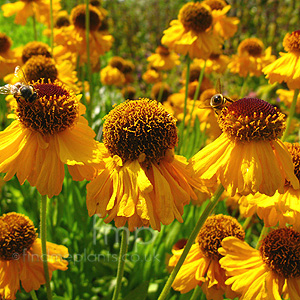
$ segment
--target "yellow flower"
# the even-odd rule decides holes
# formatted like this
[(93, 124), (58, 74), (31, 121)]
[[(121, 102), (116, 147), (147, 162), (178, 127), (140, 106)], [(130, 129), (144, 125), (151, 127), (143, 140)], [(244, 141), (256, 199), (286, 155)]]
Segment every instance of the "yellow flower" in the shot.
[(162, 103), (166, 101), (167, 101), (168, 97), (170, 96), (171, 92), (170, 86), (166, 83), (162, 82), (157, 82), (159, 83), (154, 84), (151, 90), (151, 98), (156, 100)]
[[(250, 195), (240, 198), (239, 202), (240, 206), (240, 210), (243, 216), (248, 217), (252, 216), (256, 212), (259, 217), (264, 220), (264, 223), (266, 227), (275, 226), (279, 223), (279, 227), (284, 227), (288, 224), (293, 225), (293, 228), (300, 229), (300, 189), (294, 189), (287, 181), (284, 189), (284, 193), (275, 192), (275, 194), (271, 197), (261, 194)], [(297, 142), (296, 144), (284, 143), (290, 153), (295, 167), (294, 171), (297, 178), (300, 179), (300, 146)]]
[(259, 250), (254, 249), (244, 242), (234, 237), (228, 237), (223, 240), (222, 246), (219, 250), (220, 254), (224, 256), (220, 261), (221, 267), (226, 270), (226, 274), (229, 278), (225, 281), (227, 285), (231, 285), (231, 289), (241, 295), (238, 299), (243, 300), (272, 299), (285, 299), (296, 300), (300, 299), (300, 256), (299, 252), (300, 246), (300, 233), (290, 228), (281, 228), (273, 231), (266, 236), (262, 242)]
[(227, 39), (233, 36), (236, 32), (238, 28), (239, 20), (237, 17), (228, 17), (226, 16), (227, 12), (231, 9), (231, 6), (226, 4), (226, 2), (221, 0), (204, 0), (203, 3), (207, 4), (211, 9), (212, 10), (213, 22), (213, 30), (214, 34), (219, 35), (226, 40)]
[(221, 182), (224, 187), (232, 197), (236, 192), (245, 195), (258, 192), (271, 196), (278, 190), (282, 194), (287, 179), (295, 189), (299, 188), (299, 182), (294, 173), (294, 167), (290, 153), (279, 139), (285, 127), (284, 115), (276, 110), (272, 105), (262, 100), (254, 98), (243, 98), (222, 109), (218, 117), (218, 120), (222, 133), (216, 140), (198, 152), (190, 161), (190, 167), (195, 169), (197, 178), (201, 179), (206, 186), (214, 186), (217, 182)]
[[(291, 106), (294, 94), (294, 90), (290, 90), (278, 89), (276, 92), (281, 102), (282, 101), (289, 109)], [(297, 114), (300, 114), (300, 95), (298, 95), (296, 105), (296, 110)]]
[(242, 41), (238, 47), (238, 54), (232, 56), (231, 62), (229, 63), (228, 67), (231, 73), (238, 73), (242, 77), (246, 77), (247, 75), (254, 76), (258, 77), (263, 74), (263, 68), (271, 63), (275, 60), (275, 56), (271, 54), (271, 46), (264, 50), (263, 42), (256, 38), (249, 38)]
[[(15, 23), (22, 25), (26, 25), (27, 19), (30, 17), (35, 17), (39, 23), (44, 23), (50, 25), (50, 1), (46, 0), (23, 0), (12, 3), (8, 3), (1, 6), (1, 8), (5, 17), (9, 17), (16, 14)], [(56, 15), (61, 8), (60, 4), (60, 0), (53, 0), (52, 5), (53, 11), (53, 15)]]
[[(43, 195), (47, 195), (51, 198), (53, 195), (57, 195), (61, 192), (64, 176), (64, 164), (71, 165), (78, 165), (82, 167), (98, 162), (98, 153), (97, 142), (93, 139), (95, 135), (94, 131), (88, 126), (87, 120), (81, 115), (85, 113), (85, 107), (79, 102), (80, 96), (77, 96), (59, 81), (52, 83), (44, 83), (43, 81), (31, 83), (34, 91), (31, 97), (23, 97), (17, 94), (15, 96), (17, 101), (16, 118), (4, 131), (0, 132), (0, 172), (7, 173), (4, 179), (9, 181), (15, 173), (22, 185), (26, 179), (33, 186)], [(27, 87), (26, 91), (29, 92)]]
[(300, 65), (300, 31), (295, 31), (291, 33), (292, 34), (287, 33), (283, 41), (283, 45), (287, 53), (279, 52), (281, 57), (276, 60), (272, 63), (266, 66), (263, 71), (270, 83), (279, 82), (277, 83), (286, 82), (290, 89), (300, 89), (300, 71), (299, 73)]
[[(15, 300), (17, 291), (20, 289), (20, 282), (27, 293), (33, 290), (38, 290), (41, 285), (46, 283), (45, 282), (41, 244), (41, 240), (37, 237), (36, 230), (31, 220), (23, 214), (13, 213), (4, 214), (0, 218), (0, 298)], [(69, 256), (67, 247), (47, 242), (47, 258), (49, 270), (49, 275), (51, 280), (53, 270), (67, 270), (68, 261), (62, 259)]]
[[(238, 239), (244, 240), (245, 233), (240, 224), (234, 218), (220, 214), (215, 216), (208, 217), (201, 229), (185, 260), (172, 285), (172, 288), (182, 293), (186, 293), (193, 289), (198, 285), (201, 286), (208, 299), (223, 299), (223, 295), (225, 292), (227, 297), (234, 298), (235, 296), (230, 289), (225, 284), (226, 277), (224, 270), (220, 267), (219, 260), (222, 256), (218, 252), (218, 248), (221, 247), (221, 243), (224, 238), (230, 236), (234, 236)], [(174, 267), (177, 263), (184, 249), (177, 249), (174, 247), (172, 251), (173, 255), (169, 261), (169, 266)]]
[(165, 71), (170, 70), (175, 67), (175, 66), (180, 64), (179, 57), (177, 54), (172, 51), (169, 51), (167, 47), (162, 46), (158, 46), (155, 51), (155, 54), (153, 54), (147, 58), (147, 60), (150, 64), (150, 66), (154, 67), (156, 70), (161, 71)]
[(162, 75), (155, 69), (150, 67), (142, 76), (142, 78), (145, 82), (150, 83), (156, 83), (161, 81), (162, 79)]
[(100, 75), (101, 83), (104, 85), (112, 85), (121, 86), (125, 84), (125, 77), (123, 73), (117, 68), (113, 67), (110, 65), (109, 65), (102, 69), (101, 68)]
[(210, 7), (204, 3), (196, 2), (189, 2), (181, 8), (178, 16), (178, 20), (171, 21), (170, 28), (165, 30), (161, 42), (175, 52), (184, 55), (188, 55), (192, 58), (200, 58), (207, 59), (211, 54), (219, 49), (221, 41), (217, 36), (213, 35), (211, 28), (213, 19)]
[(200, 68), (203, 68), (205, 63), (205, 74), (216, 73), (223, 74), (227, 69), (227, 67), (230, 61), (230, 59), (228, 56), (218, 53), (219, 54), (212, 53), (208, 59), (206, 61), (202, 59), (194, 59), (193, 64), (198, 64)]
[(4, 76), (14, 71), (16, 65), (19, 65), (21, 61), (20, 58), (20, 50), (19, 48), (11, 50), (12, 40), (5, 34), (0, 32), (0, 79), (4, 78)]
[(157, 101), (145, 99), (127, 101), (117, 106), (106, 116), (103, 128), (103, 143), (100, 148), (103, 156), (103, 165), (98, 168), (98, 174), (87, 186), (87, 207), (90, 216), (96, 214), (108, 223), (114, 220), (116, 227), (123, 227), (127, 222), (130, 232), (141, 226), (150, 226), (156, 230), (160, 230), (161, 224), (168, 225), (175, 219), (183, 223), (182, 217), (184, 205), (188, 204), (191, 197), (196, 198), (190, 184), (198, 188), (199, 183), (191, 179), (190, 173), (186, 169), (187, 163), (185, 157), (174, 155), (174, 148), (177, 143), (177, 135), (176, 120)]
[[(87, 53), (85, 21), (85, 4), (75, 6), (71, 12), (71, 25), (58, 28), (54, 30), (54, 41), (59, 45), (64, 45), (69, 52), (76, 53), (80, 58), (80, 64), (87, 62)], [(90, 57), (93, 67), (99, 63), (99, 56), (110, 50), (113, 42), (113, 37), (110, 35), (99, 30), (102, 21), (104, 16), (102, 14), (96, 7), (89, 5), (90, 19), (90, 28), (89, 41)]]

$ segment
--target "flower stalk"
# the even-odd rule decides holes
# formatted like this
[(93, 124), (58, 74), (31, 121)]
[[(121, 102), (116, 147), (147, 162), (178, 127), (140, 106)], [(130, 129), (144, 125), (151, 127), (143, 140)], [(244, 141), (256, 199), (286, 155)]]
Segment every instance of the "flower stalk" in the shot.
[(117, 300), (121, 289), (122, 280), (124, 272), (125, 263), (126, 259), (126, 255), (128, 247), (128, 238), (129, 234), (127, 230), (124, 230), (127, 228), (124, 228), (122, 232), (122, 236), (120, 248), (118, 264), (118, 268), (117, 272), (116, 283), (112, 300)]
[(41, 196), (41, 200), (40, 221), (40, 231), (42, 250), (42, 257), (45, 277), (47, 294), (47, 300), (52, 300), (52, 293), (50, 285), (50, 279), (48, 266), (47, 255), (46, 240), (47, 230), (46, 225), (47, 205), (47, 196), (45, 196), (47, 195)]
[(220, 184), (215, 193), (212, 197), (209, 204), (207, 206), (200, 217), (189, 238), (185, 246), (181, 256), (169, 277), (158, 299), (159, 300), (165, 300), (167, 297), (171, 288), (172, 284), (174, 281), (189, 252), (200, 230), (207, 218), (216, 206), (224, 190), (224, 188), (222, 184)]
[(290, 128), (293, 117), (295, 113), (295, 110), (298, 96), (299, 92), (299, 89), (295, 89), (294, 92), (294, 94), (291, 106), (289, 111), (289, 115), (287, 119), (287, 123), (285, 131), (282, 137), (282, 141), (286, 141), (287, 137), (289, 133)]

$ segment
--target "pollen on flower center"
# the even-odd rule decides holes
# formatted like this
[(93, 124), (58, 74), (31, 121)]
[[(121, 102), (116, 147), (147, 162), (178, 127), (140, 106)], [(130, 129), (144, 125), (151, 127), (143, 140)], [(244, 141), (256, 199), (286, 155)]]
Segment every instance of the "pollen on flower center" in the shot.
[(264, 239), (260, 248), (260, 252), (263, 260), (270, 269), (279, 275), (285, 278), (295, 278), (300, 276), (300, 233), (296, 231), (291, 228), (281, 228), (275, 230), (268, 234), (266, 238)]
[(196, 243), (198, 243), (201, 250), (206, 257), (219, 260), (222, 256), (219, 253), (217, 249), (221, 247), (221, 243), (224, 238), (230, 236), (234, 236), (240, 239), (240, 240), (244, 240), (245, 236), (245, 233), (242, 227), (235, 218), (228, 216), (220, 214), (221, 215), (217, 215), (208, 217), (201, 229), (196, 239)]
[(3, 33), (0, 33), (0, 53), (4, 53), (8, 51), (10, 48), (12, 43), (9, 37)]
[(211, 10), (209, 6), (205, 4), (197, 2), (193, 3), (194, 2), (190, 2), (186, 4), (180, 9), (179, 16), (179, 21), (182, 23), (186, 30), (192, 30), (196, 32), (197, 33), (205, 32), (212, 24), (213, 19), (212, 17)]
[(273, 140), (281, 136), (285, 128), (285, 116), (269, 103), (263, 100), (255, 98), (242, 98), (232, 104), (228, 107), (223, 108), (219, 115), (218, 120), (221, 130), (226, 133), (228, 137), (236, 141), (265, 140)]
[(162, 105), (153, 100), (145, 99), (127, 101), (117, 106), (105, 117), (105, 122), (103, 128), (103, 141), (106, 147), (110, 152), (112, 156), (117, 155), (121, 158), (123, 162), (137, 160), (143, 153), (145, 156), (145, 163), (155, 162), (159, 163), (166, 153), (168, 149), (173, 149), (177, 143), (177, 131), (175, 118), (166, 111)]
[[(86, 4), (75, 6), (71, 12), (71, 14), (70, 18), (75, 27), (85, 30), (86, 26)], [(95, 7), (91, 5), (89, 5), (89, 9), (90, 29), (92, 31), (96, 31), (101, 25), (102, 20), (102, 16), (99, 10)]]
[(30, 248), (37, 237), (36, 230), (33, 223), (29, 218), (24, 215), (16, 213), (8, 213), (0, 217), (0, 260), (10, 260), (18, 258), (20, 254), (21, 255), (28, 249)]
[(254, 57), (260, 57), (264, 49), (264, 47), (263, 42), (256, 38), (249, 38), (244, 40), (240, 43), (240, 44), (238, 48), (238, 52), (241, 56), (245, 52)]
[(45, 83), (43, 82), (36, 82), (32, 84), (34, 90), (38, 95), (37, 99), (31, 102), (27, 99), (20, 96), (15, 96), (18, 104), (16, 111), (16, 115), (23, 126), (34, 131), (36, 131), (44, 135), (52, 135), (61, 132), (70, 127), (74, 124), (78, 117), (79, 110), (78, 106), (78, 102), (75, 94), (58, 81)]
[(36, 55), (38, 56), (33, 56), (28, 60), (27, 61), (23, 67), (23, 69), (26, 75), (26, 77), (29, 82), (33, 81), (37, 81), (42, 78), (54, 82), (58, 75), (58, 71), (52, 58), (46, 57), (42, 55)]
[(285, 50), (289, 52), (299, 52), (300, 50), (300, 30), (298, 30), (291, 33), (292, 34), (287, 33), (285, 37), (284, 36), (283, 45)]

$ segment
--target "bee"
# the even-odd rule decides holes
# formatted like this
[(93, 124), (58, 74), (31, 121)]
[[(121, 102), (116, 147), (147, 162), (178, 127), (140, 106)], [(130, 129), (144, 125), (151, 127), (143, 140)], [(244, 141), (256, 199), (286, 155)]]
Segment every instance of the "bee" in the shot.
[(215, 113), (218, 115), (224, 107), (228, 106), (228, 103), (232, 103), (236, 100), (234, 100), (229, 97), (222, 94), (222, 85), (220, 79), (218, 79), (217, 82), (216, 86), (216, 90), (217, 94), (214, 95), (209, 99), (204, 100), (202, 104), (200, 104), (199, 108), (206, 108), (210, 107), (214, 109)]
[(38, 95), (36, 91), (32, 85), (28, 84), (24, 72), (20, 66), (16, 66), (14, 73), (14, 76), (19, 80), (17, 83), (13, 84), (7, 84), (1, 87), (0, 88), (0, 94), (6, 94), (6, 95), (10, 94), (14, 96), (17, 100), (18, 102), (18, 98), (23, 98), (26, 102), (30, 103), (34, 103), (34, 102), (38, 97)]

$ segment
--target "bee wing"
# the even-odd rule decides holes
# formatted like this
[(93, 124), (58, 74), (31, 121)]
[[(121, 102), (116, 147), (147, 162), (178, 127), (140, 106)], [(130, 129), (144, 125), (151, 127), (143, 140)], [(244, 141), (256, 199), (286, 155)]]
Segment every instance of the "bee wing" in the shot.
[(19, 82), (24, 83), (28, 84), (27, 83), (27, 81), (26, 76), (23, 70), (20, 66), (17, 66), (15, 69), (14, 74), (17, 79), (18, 77)]
[(207, 108), (212, 108), (210, 104), (210, 100), (211, 100), (209, 97), (208, 99), (202, 100), (198, 107), (198, 108), (202, 109)]
[(10, 94), (14, 93), (12, 91), (12, 85), (8, 84), (5, 85), (0, 87), (0, 94), (4, 94), (8, 95), (6, 94)]

